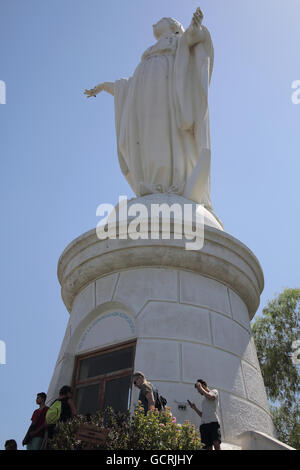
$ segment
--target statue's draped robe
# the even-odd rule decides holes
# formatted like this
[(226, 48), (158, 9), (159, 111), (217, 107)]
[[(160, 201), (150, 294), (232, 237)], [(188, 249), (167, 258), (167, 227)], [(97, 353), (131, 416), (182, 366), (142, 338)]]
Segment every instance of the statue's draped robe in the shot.
[(189, 198), (211, 209), (210, 194), (210, 146), (208, 104), (208, 88), (213, 66), (213, 47), (208, 31), (202, 27), (205, 32), (205, 40), (190, 48), (187, 41), (187, 35), (171, 35), (158, 41), (155, 45), (146, 50), (132, 78), (117, 80), (114, 85), (115, 95), (115, 114), (118, 154), (121, 170), (137, 196), (159, 192), (175, 193)]

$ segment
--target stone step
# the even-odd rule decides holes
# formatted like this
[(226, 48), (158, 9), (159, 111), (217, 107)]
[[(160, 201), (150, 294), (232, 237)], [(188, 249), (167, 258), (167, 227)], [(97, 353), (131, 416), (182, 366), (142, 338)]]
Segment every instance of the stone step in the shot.
[(242, 450), (242, 448), (240, 446), (231, 444), (230, 443), (222, 442), (221, 445), (221, 450)]

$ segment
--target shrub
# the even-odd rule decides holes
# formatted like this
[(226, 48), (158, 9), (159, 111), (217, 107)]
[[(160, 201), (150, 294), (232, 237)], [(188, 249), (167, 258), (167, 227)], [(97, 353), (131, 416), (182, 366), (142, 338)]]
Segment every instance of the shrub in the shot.
[[(66, 423), (58, 423), (53, 439), (49, 441), (48, 448), (52, 450), (83, 450), (92, 448), (101, 450), (196, 450), (200, 448), (200, 437), (198, 432), (190, 422), (186, 421), (182, 424), (176, 423), (176, 419), (172, 415), (170, 408), (166, 408), (163, 412), (153, 411), (149, 411), (145, 416), (143, 407), (139, 404), (135, 408), (133, 417), (128, 413), (116, 413), (110, 408), (89, 417), (78, 416)], [(101, 429), (106, 429), (108, 433), (106, 441), (104, 446), (92, 445), (92, 446), (85, 442), (76, 440), (77, 431), (81, 424), (92, 424), (97, 426)]]

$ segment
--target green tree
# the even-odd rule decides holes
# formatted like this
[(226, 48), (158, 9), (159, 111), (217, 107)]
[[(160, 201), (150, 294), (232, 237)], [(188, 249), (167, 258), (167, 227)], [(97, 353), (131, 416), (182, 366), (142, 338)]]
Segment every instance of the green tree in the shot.
[(280, 441), (284, 442), (297, 449), (299, 449), (300, 432), (299, 413), (299, 404), (297, 403), (289, 407), (284, 405), (278, 406), (271, 406), (271, 410), (273, 421), (275, 427), (277, 432), (277, 436)]
[(300, 311), (300, 289), (286, 289), (262, 310), (262, 316), (257, 318), (252, 327), (254, 339), (268, 397), (271, 403), (271, 409), (273, 420), (279, 439), (288, 444), (299, 449), (300, 445), (299, 412), (299, 366), (295, 362), (296, 355), (293, 349), (295, 342), (300, 339), (299, 315)]

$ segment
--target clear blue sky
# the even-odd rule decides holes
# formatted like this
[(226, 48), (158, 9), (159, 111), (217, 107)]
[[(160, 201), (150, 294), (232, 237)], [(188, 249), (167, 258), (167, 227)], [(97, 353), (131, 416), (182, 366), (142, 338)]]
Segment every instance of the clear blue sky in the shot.
[[(195, 10), (199, 5), (196, 0), (0, 0), (0, 77), (7, 85), (7, 104), (0, 104), (1, 206), (1, 303), (0, 340), (5, 341), (7, 349), (7, 364), (0, 367), (0, 449), (6, 439), (15, 438), (20, 446), (34, 409), (36, 392), (47, 391), (69, 316), (61, 299), (56, 272), (58, 258), (68, 243), (97, 224), (96, 207), (103, 202), (115, 204), (119, 195), (134, 196), (119, 169), (116, 152), (113, 98), (106, 94), (87, 100), (82, 91), (102, 82), (132, 75), (144, 50), (153, 43), (152, 24), (164, 16), (174, 17), (187, 27)], [(212, 199), (215, 211), (224, 223), (226, 231), (238, 238), (253, 250), (260, 261), (265, 275), (265, 286), (258, 314), (269, 299), (286, 287), (299, 287), (299, 191), (300, 105), (291, 104), (292, 82), (300, 79), (300, 0), (202, 0), (200, 4), (205, 16), (204, 23), (211, 32), (215, 49), (215, 66), (210, 89), (210, 103), (212, 154)]]

